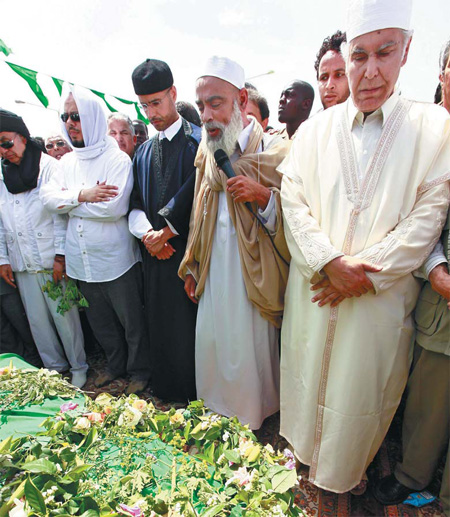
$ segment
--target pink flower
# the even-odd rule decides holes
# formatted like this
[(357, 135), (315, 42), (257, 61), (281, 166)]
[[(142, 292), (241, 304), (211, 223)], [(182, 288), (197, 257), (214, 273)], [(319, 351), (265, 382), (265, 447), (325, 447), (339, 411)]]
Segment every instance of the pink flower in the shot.
[(283, 452), (284, 455), (287, 460), (284, 466), (290, 470), (294, 470), (296, 467), (296, 463), (294, 454), (288, 449), (285, 449)]
[(91, 412), (84, 415), (89, 421), (94, 422), (103, 422), (105, 415), (104, 413), (92, 412)]
[(143, 514), (141, 509), (137, 506), (131, 507), (121, 503), (119, 506), (123, 513), (125, 513), (133, 516), (134, 517), (143, 517)]
[(244, 466), (245, 467), (240, 467), (234, 474), (234, 478), (238, 483), (240, 486), (244, 486), (250, 482), (250, 476), (248, 472), (246, 467)]
[(78, 404), (74, 402), (68, 402), (61, 405), (60, 408), (61, 413), (64, 413), (68, 411), (76, 409), (78, 406)]

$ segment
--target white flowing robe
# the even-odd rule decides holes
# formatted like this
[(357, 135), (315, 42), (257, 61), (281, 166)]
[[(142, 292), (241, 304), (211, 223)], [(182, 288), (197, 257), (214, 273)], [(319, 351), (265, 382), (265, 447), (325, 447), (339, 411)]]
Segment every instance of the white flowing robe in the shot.
[[(444, 109), (400, 99), (392, 109), (365, 170), (358, 174), (358, 161), (349, 118), (349, 101), (317, 115), (301, 126), (290, 153), (279, 169), (284, 173), (281, 193), (286, 235), (292, 259), (286, 297), (282, 331), (281, 376), (281, 433), (292, 445), (301, 462), (311, 466), (308, 478), (317, 486), (336, 492), (347, 492), (359, 483), (382, 442), (398, 405), (408, 377), (414, 328), (411, 317), (419, 291), (419, 284), (412, 274), (424, 261), (439, 237), (448, 207), (450, 170), (449, 118)], [(344, 253), (384, 267), (380, 273), (369, 273), (375, 292), (344, 300), (336, 309), (311, 303), (311, 285), (320, 279), (323, 266)]]
[[(199, 302), (196, 331), (196, 375), (197, 395), (205, 401), (205, 405), (214, 411), (229, 417), (237, 416), (242, 423), (249, 424), (251, 429), (258, 429), (266, 418), (279, 410), (279, 368), (278, 331), (273, 325), (264, 319), (248, 299), (242, 274), (236, 231), (229, 215), (225, 193), (221, 191), (220, 196), (209, 271), (204, 290)], [(243, 132), (239, 141), (243, 153), (251, 128), (251, 123)], [(261, 214), (270, 218), (268, 212), (276, 212), (269, 207)]]

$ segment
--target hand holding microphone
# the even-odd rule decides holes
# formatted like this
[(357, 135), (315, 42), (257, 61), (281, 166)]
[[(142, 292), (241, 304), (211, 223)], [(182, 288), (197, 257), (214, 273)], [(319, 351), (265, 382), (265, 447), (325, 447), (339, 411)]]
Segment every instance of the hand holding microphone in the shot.
[(218, 165), (229, 179), (227, 182), (227, 190), (233, 198), (234, 202), (241, 202), (245, 204), (250, 211), (252, 211), (250, 203), (255, 201), (262, 210), (266, 208), (270, 198), (271, 193), (269, 189), (259, 184), (259, 183), (252, 179), (242, 175), (236, 176), (228, 156), (221, 148), (214, 152), (214, 157)]

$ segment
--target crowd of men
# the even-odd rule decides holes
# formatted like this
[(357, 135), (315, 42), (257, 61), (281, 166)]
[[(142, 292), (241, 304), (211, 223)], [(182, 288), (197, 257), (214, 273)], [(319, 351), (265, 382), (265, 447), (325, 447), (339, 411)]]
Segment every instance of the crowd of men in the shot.
[[(2, 159), (0, 199), (1, 352), (17, 352), (31, 363), (62, 372), (70, 370), (73, 385), (83, 387), (88, 369), (78, 308), (74, 307), (61, 316), (54, 301), (41, 291), (49, 278), (65, 286), (68, 278), (75, 280), (90, 306), (85, 311), (92, 332), (106, 354), (107, 368), (94, 381), (97, 388), (129, 375), (128, 393), (141, 393), (149, 384), (156, 396), (173, 402), (202, 398), (208, 408), (227, 416), (235, 416), (256, 431), (267, 417), (281, 410), (280, 433), (286, 438), (299, 462), (309, 466), (309, 481), (333, 492), (363, 493), (367, 484), (366, 472), (386, 434), (408, 381), (401, 463), (373, 489), (381, 504), (399, 504), (411, 493), (426, 488), (448, 446), (450, 421), (450, 276), (448, 271), (450, 150), (450, 40), (440, 56), (440, 106), (404, 99), (396, 84), (411, 47), (411, 0), (351, 0), (346, 30), (326, 37), (314, 63), (323, 110), (310, 117), (315, 92), (309, 83), (294, 79), (281, 92), (277, 119), (286, 126), (280, 132), (270, 128), (268, 102), (245, 78), (243, 67), (228, 58), (214, 56), (207, 61), (196, 82), (196, 107), (179, 101), (171, 69), (165, 62), (150, 58), (135, 68), (131, 80), (142, 110), (158, 133), (149, 140), (146, 124), (116, 112), (106, 119), (98, 99), (80, 86), (64, 86), (60, 134), (47, 137), (44, 149), (33, 139), (21, 117), (0, 109), (0, 152)], [(440, 495), (445, 513), (450, 511), (449, 462), (447, 458)], [(410, 373), (415, 340), (419, 353)]]

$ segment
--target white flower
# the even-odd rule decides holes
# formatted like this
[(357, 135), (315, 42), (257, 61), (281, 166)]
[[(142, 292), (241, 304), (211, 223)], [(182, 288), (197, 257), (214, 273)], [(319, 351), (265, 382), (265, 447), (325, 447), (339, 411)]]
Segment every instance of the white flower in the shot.
[(14, 502), (15, 506), (10, 510), (9, 515), (11, 517), (27, 517), (27, 514), (24, 509), (25, 504), (24, 502), (19, 500), (20, 499), (14, 499)]
[(118, 425), (120, 426), (124, 425), (128, 427), (134, 427), (138, 424), (142, 417), (142, 413), (137, 409), (133, 407), (127, 407), (124, 411), (119, 417), (118, 421)]
[(225, 431), (222, 437), (224, 442), (225, 442), (229, 439), (230, 435), (228, 431)]

